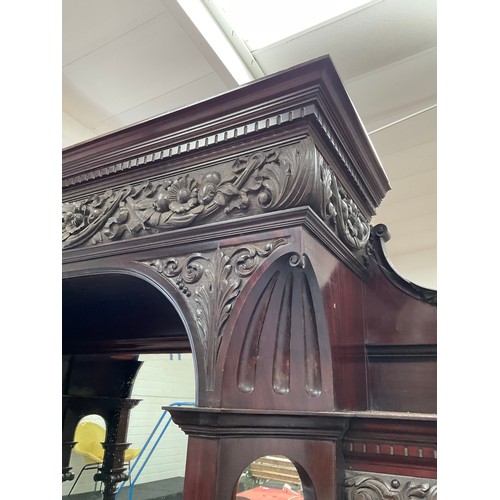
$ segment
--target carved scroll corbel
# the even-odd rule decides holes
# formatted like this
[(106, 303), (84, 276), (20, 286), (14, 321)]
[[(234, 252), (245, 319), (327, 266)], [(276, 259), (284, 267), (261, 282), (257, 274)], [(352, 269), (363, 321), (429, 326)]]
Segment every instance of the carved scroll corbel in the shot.
[(222, 249), (218, 248), (210, 254), (194, 253), (181, 258), (173, 257), (141, 262), (173, 283), (184, 295), (196, 321), (199, 338), (203, 351), (203, 356), (206, 378), (206, 391), (213, 391), (215, 386), (215, 369), (224, 332), (224, 326), (230, 315), (235, 301), (249, 277), (255, 272), (264, 259), (268, 257), (278, 248), (288, 243), (285, 237), (268, 242), (244, 245)]

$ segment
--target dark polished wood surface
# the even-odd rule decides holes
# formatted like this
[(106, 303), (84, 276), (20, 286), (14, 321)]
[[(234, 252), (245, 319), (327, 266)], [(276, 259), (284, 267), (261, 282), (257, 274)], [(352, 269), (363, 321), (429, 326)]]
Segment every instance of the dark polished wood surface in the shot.
[[(305, 500), (341, 500), (346, 470), (435, 478), (436, 344), (436, 295), (397, 276), (384, 257), (385, 230), (371, 228), (370, 221), (390, 186), (330, 59), (321, 58), (206, 101), (64, 150), (63, 155), (63, 384), (65, 422), (96, 409), (104, 414), (115, 403), (115, 426), (122, 440), (131, 401), (121, 387), (130, 387), (130, 377), (116, 369), (104, 389), (97, 380), (87, 379), (92, 398), (69, 392), (77, 365), (106, 356), (110, 366), (146, 352), (193, 352), (197, 377), (197, 409), (175, 409), (171, 414), (189, 436), (184, 497), (188, 500), (223, 500), (232, 498), (240, 474), (254, 459), (266, 454), (285, 455), (295, 463), (303, 482)], [(110, 438), (106, 472), (109, 499), (120, 476), (120, 442)], [(71, 423), (63, 433), (63, 476), (70, 481), (69, 459), (72, 443)]]

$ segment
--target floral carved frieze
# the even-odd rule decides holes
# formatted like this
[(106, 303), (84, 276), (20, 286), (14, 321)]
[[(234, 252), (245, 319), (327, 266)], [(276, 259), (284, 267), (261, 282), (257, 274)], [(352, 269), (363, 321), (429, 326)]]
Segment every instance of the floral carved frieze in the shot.
[(64, 248), (70, 248), (84, 244), (95, 244), (185, 227), (199, 223), (217, 221), (229, 217), (261, 213), (305, 204), (315, 187), (314, 147), (311, 139), (305, 139), (295, 144), (242, 156), (231, 163), (225, 163), (206, 170), (128, 186), (76, 201), (70, 201), (63, 204), (62, 213), (62, 239)]
[(264, 259), (268, 257), (278, 248), (288, 243), (285, 237), (271, 241), (257, 244), (250, 244), (216, 250), (210, 254), (194, 253), (181, 257), (172, 257), (141, 262), (174, 284), (184, 295), (197, 324), (200, 343), (202, 348), (206, 379), (206, 389), (210, 391), (214, 390), (215, 380), (215, 369), (223, 336), (224, 326), (230, 315), (235, 301), (249, 277), (255, 272)]
[(339, 179), (333, 169), (317, 151), (311, 139), (307, 138), (294, 144), (252, 153), (238, 157), (234, 161), (166, 178), (162, 178), (114, 189), (76, 201), (66, 201), (62, 208), (62, 234), (63, 248), (68, 249), (83, 245), (92, 245), (163, 232), (226, 219), (309, 205), (338, 236), (350, 250), (355, 252), (364, 248), (370, 237), (370, 224)]
[(346, 494), (347, 500), (415, 500), (419, 499), (432, 500), (437, 500), (437, 486), (435, 480), (402, 476), (395, 477), (383, 474), (375, 475), (369, 475), (365, 474), (355, 475), (353, 474), (345, 479)]

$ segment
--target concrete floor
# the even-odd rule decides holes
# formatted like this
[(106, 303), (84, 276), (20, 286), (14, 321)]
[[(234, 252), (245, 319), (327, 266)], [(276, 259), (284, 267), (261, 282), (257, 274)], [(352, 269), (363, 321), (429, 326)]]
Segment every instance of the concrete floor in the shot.
[[(184, 477), (176, 477), (169, 479), (134, 485), (132, 500), (182, 500), (183, 496), (183, 491)], [(89, 492), (87, 493), (73, 494), (69, 496), (62, 496), (62, 500), (99, 500), (103, 496), (98, 492)], [(115, 498), (118, 500), (129, 500), (129, 486), (124, 486), (120, 492)]]

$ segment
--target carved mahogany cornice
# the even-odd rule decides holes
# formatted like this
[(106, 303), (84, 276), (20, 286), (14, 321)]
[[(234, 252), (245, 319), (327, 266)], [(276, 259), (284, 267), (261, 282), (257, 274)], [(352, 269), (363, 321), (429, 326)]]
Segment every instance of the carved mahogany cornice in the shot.
[(108, 191), (80, 200), (63, 203), (63, 231), (62, 236), (64, 248), (70, 248), (84, 244), (93, 244), (156, 233), (223, 219), (270, 211), (307, 204), (307, 200), (314, 191), (316, 182), (314, 155), (315, 151), (311, 141), (307, 139), (291, 146), (254, 153), (237, 158), (233, 163), (226, 163), (194, 173), (159, 179)]
[(419, 499), (432, 500), (437, 500), (437, 486), (435, 480), (414, 477), (398, 476), (360, 472), (346, 471), (345, 487), (346, 489), (346, 500), (415, 500)]
[(66, 188), (111, 175), (136, 168), (152, 165), (183, 154), (200, 150), (215, 144), (221, 144), (236, 138), (251, 134), (258, 131), (270, 129), (274, 127), (309, 115), (316, 118), (321, 128), (330, 141), (335, 153), (335, 157), (341, 168), (356, 187), (365, 199), (369, 200), (371, 206), (376, 207), (377, 205), (371, 194), (365, 188), (361, 179), (333, 130), (328, 123), (320, 109), (315, 105), (308, 105), (280, 114), (270, 116), (265, 119), (254, 121), (216, 133), (198, 138), (163, 149), (146, 153), (130, 159), (88, 171), (79, 175), (63, 179), (63, 188)]
[(68, 249), (122, 240), (231, 219), (301, 206), (310, 206), (322, 219), (333, 233), (355, 254), (362, 250), (368, 241), (370, 230), (369, 222), (335, 174), (333, 169), (318, 152), (309, 137), (299, 142), (282, 148), (274, 148), (238, 157), (234, 162), (222, 164), (190, 173), (169, 178), (162, 178), (110, 190), (75, 201), (69, 201), (63, 204), (63, 248)]
[(218, 248), (213, 252), (205, 254), (195, 253), (186, 256), (152, 260), (139, 262), (171, 281), (184, 295), (198, 326), (199, 338), (203, 351), (206, 380), (206, 389), (210, 391), (214, 390), (215, 376), (215, 368), (223, 335), (224, 326), (229, 317), (235, 301), (247, 280), (257, 269), (263, 260), (278, 248), (288, 243), (285, 237), (271, 241), (254, 244), (247, 244), (236, 247)]
[(128, 177), (132, 171), (155, 170), (157, 176), (160, 164), (163, 171), (180, 158), (192, 154), (211, 154), (216, 149), (227, 148), (266, 134), (295, 135), (298, 128), (312, 125), (321, 134), (333, 160), (338, 164), (344, 179), (363, 201), (371, 216), (389, 188), (388, 181), (356, 112), (329, 58), (323, 57), (255, 81), (210, 99), (68, 148), (63, 151), (63, 188), (67, 189), (89, 182), (94, 183), (109, 176)]

